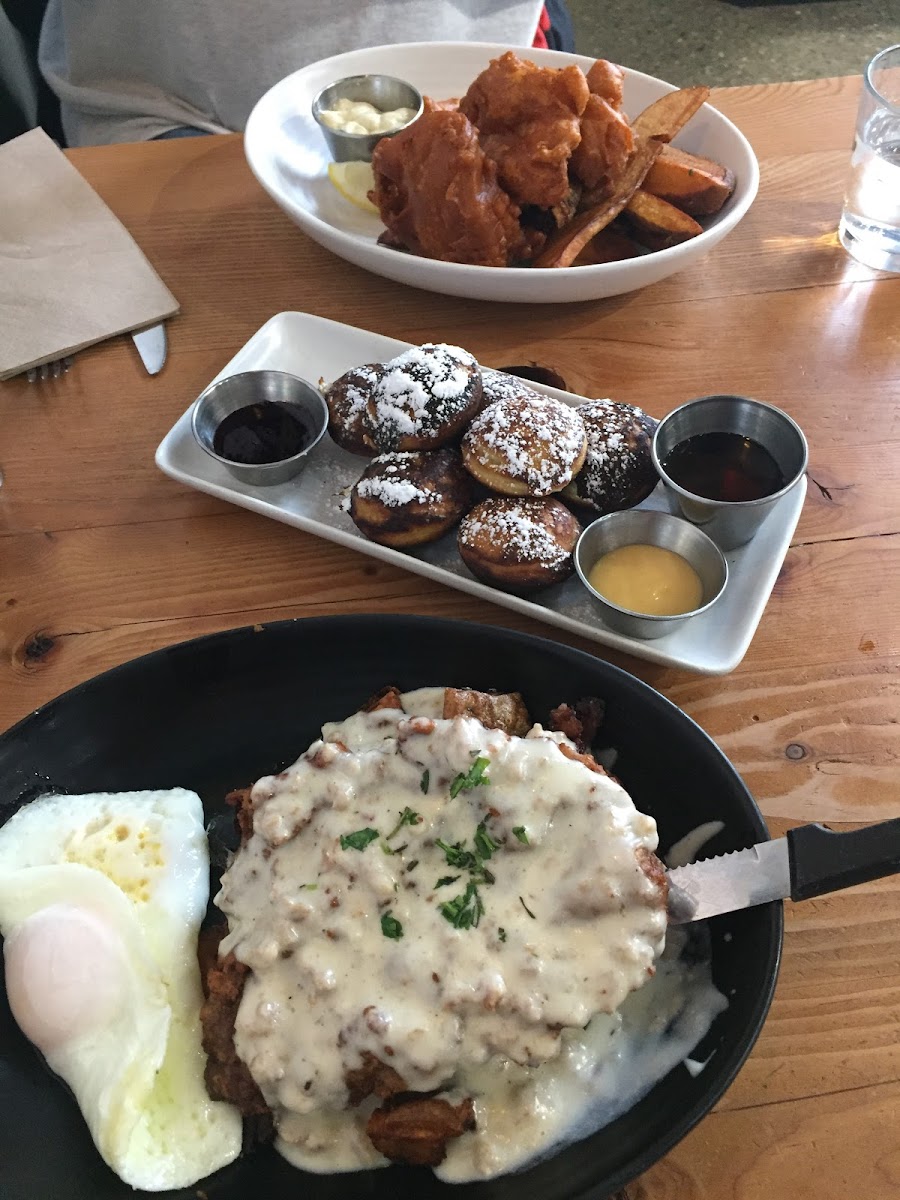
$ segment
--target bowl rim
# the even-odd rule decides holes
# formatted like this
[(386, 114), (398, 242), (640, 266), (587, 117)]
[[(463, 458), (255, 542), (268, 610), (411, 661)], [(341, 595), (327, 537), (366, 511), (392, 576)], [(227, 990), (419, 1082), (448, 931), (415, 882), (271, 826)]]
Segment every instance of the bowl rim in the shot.
[[(726, 115), (706, 100), (698, 112), (708, 112), (734, 136), (747, 160), (746, 179), (738, 173), (735, 192), (726, 204), (726, 211), (715, 215), (715, 221), (695, 238), (660, 250), (650, 251), (632, 260), (556, 268), (551, 271), (555, 280), (598, 280), (618, 274), (648, 260), (661, 264), (692, 260), (732, 230), (746, 214), (757, 195), (760, 177), (758, 160), (748, 139)], [(358, 59), (362, 55), (390, 52), (414, 54), (419, 51), (440, 49), (446, 52), (482, 50), (494, 56), (512, 49), (540, 65), (555, 66), (579, 65), (585, 71), (597, 59), (590, 56), (530, 47), (526, 48), (486, 42), (413, 42), (369, 47), (333, 56), (295, 71), (270, 87), (256, 103), (247, 121), (244, 139), (245, 154), (251, 170), (263, 188), (283, 208), (282, 198), (269, 186), (262, 154), (258, 154), (256, 128), (265, 124), (267, 110), (275, 93), (315, 66)], [(348, 248), (363, 245), (367, 251), (377, 251), (386, 255), (396, 255), (398, 251), (362, 240), (358, 234), (347, 232), (296, 202), (287, 209), (301, 228), (315, 229), (318, 235), (326, 237), (328, 248), (342, 256)], [(516, 281), (539, 278), (533, 267), (493, 267), (412, 256), (419, 261), (431, 264), (447, 272), (449, 280), (478, 279), (501, 278)], [(623, 65), (626, 82), (631, 77), (662, 88), (661, 95), (678, 90), (677, 85)], [(678, 268), (674, 266), (665, 275), (673, 274)]]
[[(755, 842), (770, 839), (762, 813), (739, 773), (709, 734), (673, 702), (639, 678), (612, 663), (552, 639), (492, 625), (429, 616), (363, 613), (275, 621), (226, 629), (157, 648), (90, 677), (49, 700), (0, 733), (0, 779), (7, 779), (15, 808), (48, 787), (49, 779), (35, 779), (32, 773), (15, 764), (22, 746), (26, 752), (41, 737), (60, 738), (72, 705), (102, 696), (111, 689), (130, 689), (138, 695), (148, 670), (180, 682), (192, 678), (199, 663), (202, 677), (226, 668), (240, 675), (261, 637), (275, 639), (278, 661), (289, 661), (287, 650), (329, 639), (337, 646), (358, 634), (365, 645), (394, 637), (402, 646), (414, 639), (437, 647), (461, 636), (489, 653), (495, 650), (516, 670), (521, 662), (536, 672), (538, 663), (550, 658), (557, 669), (606, 675), (618, 690), (641, 693), (648, 707), (676, 722), (729, 774)], [(684, 1107), (672, 1124), (602, 1182), (613, 1192), (657, 1162), (709, 1114), (736, 1077), (759, 1037), (773, 998), (782, 957), (784, 922), (782, 902), (773, 902), (756, 910), (763, 925), (764, 954), (756, 957), (763, 982), (751, 995), (744, 1025), (734, 1037), (726, 1067), (713, 1076), (714, 1084)], [(346, 1174), (333, 1175), (344, 1197), (368, 1195), (364, 1173), (355, 1177), (364, 1181), (356, 1189)], [(465, 1193), (491, 1200), (497, 1180), (463, 1185)], [(567, 1191), (565, 1200), (598, 1200), (594, 1183)], [(403, 1195), (406, 1182), (416, 1190), (410, 1176), (397, 1174), (393, 1179)], [(501, 1183), (515, 1182), (516, 1174), (499, 1177)], [(0, 821), (13, 810), (11, 806), (0, 809)], [(77, 1137), (90, 1137), (79, 1123)], [(389, 1188), (371, 1194), (388, 1195)], [(298, 1180), (311, 1178), (301, 1171)], [(376, 1173), (389, 1183), (391, 1177)]]
[[(624, 616), (635, 617), (652, 623), (671, 622), (688, 620), (709, 610), (724, 594), (729, 578), (728, 562), (720, 547), (698, 526), (677, 515), (660, 510), (631, 508), (617, 511), (598, 517), (582, 530), (573, 552), (573, 560), (579, 580), (591, 596), (605, 606)], [(653, 520), (668, 524), (676, 523), (688, 527), (714, 551), (714, 556), (721, 567), (722, 581), (714, 595), (701, 606), (682, 613), (666, 614), (653, 614), (626, 608), (609, 599), (591, 585), (581, 563), (580, 547), (588, 532), (600, 523), (609, 523), (635, 512), (645, 513)], [(647, 544), (629, 541), (628, 545)], [(656, 541), (648, 544), (658, 546)]]

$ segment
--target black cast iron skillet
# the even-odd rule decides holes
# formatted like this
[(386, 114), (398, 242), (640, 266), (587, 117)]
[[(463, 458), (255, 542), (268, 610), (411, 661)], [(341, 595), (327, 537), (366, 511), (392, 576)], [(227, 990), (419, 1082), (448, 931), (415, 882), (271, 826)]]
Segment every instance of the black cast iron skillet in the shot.
[[(763, 819), (740, 777), (711, 740), (680, 710), (639, 680), (599, 659), (556, 643), (492, 627), (417, 617), (366, 615), (303, 620), (229, 631), (162, 650), (112, 670), (50, 702), (0, 737), (0, 823), (24, 802), (47, 790), (82, 792), (187, 787), (200, 793), (209, 819), (222, 814), (224, 794), (291, 763), (317, 735), (323, 720), (341, 719), (388, 682), (405, 689), (434, 684), (521, 691), (537, 721), (560, 702), (594, 694), (606, 700), (606, 719), (598, 745), (618, 749), (615, 772), (640, 808), (656, 817), (663, 849), (702, 822), (724, 820), (725, 830), (704, 849), (711, 855), (747, 846), (768, 837)], [(710, 1062), (695, 1079), (680, 1065), (626, 1114), (601, 1131), (524, 1173), (470, 1185), (442, 1185), (429, 1171), (399, 1167), (347, 1175), (301, 1175), (270, 1149), (248, 1156), (190, 1189), (166, 1195), (196, 1200), (199, 1188), (211, 1200), (296, 1200), (367, 1200), (414, 1195), (419, 1200), (599, 1200), (655, 1163), (708, 1112), (734, 1078), (760, 1032), (774, 990), (782, 939), (782, 905), (772, 904), (718, 918), (711, 923), (714, 980), (730, 1002), (695, 1055)], [(7, 1200), (129, 1200), (136, 1196), (99, 1159), (74, 1102), (18, 1030), (0, 991), (0, 1194)]]

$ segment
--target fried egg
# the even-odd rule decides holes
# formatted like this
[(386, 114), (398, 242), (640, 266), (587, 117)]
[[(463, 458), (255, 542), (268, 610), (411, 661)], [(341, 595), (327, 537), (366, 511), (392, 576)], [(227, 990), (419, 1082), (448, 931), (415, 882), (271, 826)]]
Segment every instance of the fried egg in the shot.
[(233, 1160), (240, 1153), (242, 1125), (239, 1113), (230, 1105), (210, 1100), (205, 1089), (199, 1012), (202, 998), (196, 951), (198, 931), (208, 900), (208, 854), (201, 803), (195, 792), (174, 791), (42, 797), (23, 807), (0, 829), (0, 931), (3, 935), (7, 994), (14, 1018), (51, 1067), (71, 1088), (102, 1157), (131, 1187), (154, 1191), (186, 1187)]

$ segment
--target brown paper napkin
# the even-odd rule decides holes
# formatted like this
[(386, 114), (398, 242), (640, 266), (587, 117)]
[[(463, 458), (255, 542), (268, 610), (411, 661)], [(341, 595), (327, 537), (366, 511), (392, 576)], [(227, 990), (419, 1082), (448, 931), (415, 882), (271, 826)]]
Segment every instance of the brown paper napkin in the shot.
[(42, 129), (36, 129), (0, 146), (0, 381), (36, 365), (53, 360), (120, 333), (151, 325), (177, 312), (180, 307), (125, 228)]

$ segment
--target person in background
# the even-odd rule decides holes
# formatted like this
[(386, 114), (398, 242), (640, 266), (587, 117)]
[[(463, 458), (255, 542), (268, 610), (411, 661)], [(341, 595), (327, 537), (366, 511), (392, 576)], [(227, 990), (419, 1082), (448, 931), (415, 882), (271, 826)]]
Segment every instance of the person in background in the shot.
[(560, 0), (482, 0), (255, 0), (49, 0), (41, 32), (38, 63), (48, 84), (60, 100), (65, 137), (69, 145), (101, 144), (242, 130), (256, 101), (275, 83), (299, 68), (339, 53), (368, 46), (420, 41), (479, 41), (574, 50), (570, 19)]

